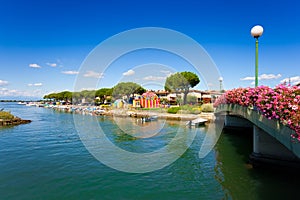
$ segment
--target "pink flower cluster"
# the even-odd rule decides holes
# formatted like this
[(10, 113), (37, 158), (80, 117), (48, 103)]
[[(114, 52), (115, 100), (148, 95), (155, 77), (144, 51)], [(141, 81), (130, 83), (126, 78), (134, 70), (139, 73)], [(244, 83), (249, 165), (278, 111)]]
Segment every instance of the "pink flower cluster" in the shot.
[(221, 104), (237, 104), (243, 106), (256, 108), (260, 112), (269, 119), (275, 119), (280, 120), (280, 122), (294, 130), (295, 130), (296, 134), (291, 137), (298, 139), (300, 142), (300, 86), (293, 86), (279, 85), (273, 89), (269, 87), (265, 86), (261, 86), (254, 88), (239, 88), (227, 91), (225, 94), (217, 99), (214, 105), (216, 107)]

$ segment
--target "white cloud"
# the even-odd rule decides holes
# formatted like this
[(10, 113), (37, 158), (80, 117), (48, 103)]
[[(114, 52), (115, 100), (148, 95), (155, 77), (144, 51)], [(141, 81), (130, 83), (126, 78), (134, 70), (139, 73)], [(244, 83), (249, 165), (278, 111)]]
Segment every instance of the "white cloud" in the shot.
[(74, 75), (80, 73), (77, 71), (62, 71), (61, 73), (70, 75)]
[(92, 87), (83, 87), (78, 90), (76, 91), (85, 91), (83, 90), (93, 91), (97, 89), (98, 88)]
[(57, 67), (57, 64), (55, 63), (46, 63), (47, 65), (53, 67)]
[(245, 78), (241, 78), (240, 80), (245, 81), (251, 80), (255, 80), (255, 77), (243, 77)]
[(167, 77), (155, 76), (149, 75), (151, 76), (144, 77), (143, 80), (152, 81), (156, 81), (163, 80), (167, 79), (165, 78)]
[(2, 80), (0, 80), (0, 86), (3, 86), (8, 85), (8, 81)]
[(41, 68), (41, 66), (35, 63), (31, 63), (33, 64), (29, 64), (29, 67), (34, 68)]
[[(266, 80), (277, 79), (281, 77), (281, 74), (273, 75), (275, 74), (263, 74), (259, 76), (258, 79), (259, 80)], [(240, 80), (245, 81), (251, 81), (255, 80), (255, 77), (243, 77), (245, 78), (241, 78)]]
[(82, 76), (86, 77), (95, 78), (103, 78), (104, 74), (103, 73), (99, 73), (92, 71), (88, 71)]
[(159, 72), (167, 74), (172, 73), (168, 70), (162, 70)]
[(42, 90), (26, 91), (21, 91), (13, 89), (1, 88), (0, 89), (0, 96), (5, 97), (41, 97), (43, 95)]
[(276, 79), (281, 78), (281, 74), (273, 75), (275, 74), (263, 74), (259, 76), (259, 80), (265, 80)]
[(296, 84), (300, 83), (300, 76), (296, 76), (294, 77), (286, 78), (280, 81), (280, 83), (287, 83)]
[(127, 70), (129, 71), (123, 73), (124, 76), (130, 76), (136, 73), (134, 72), (136, 71), (129, 69), (131, 70)]
[(30, 83), (27, 85), (31, 87), (32, 86), (34, 86), (38, 87), (42, 86), (42, 83)]
[(166, 74), (168, 76), (169, 76), (173, 73), (171, 71), (167, 70), (162, 70), (159, 72)]

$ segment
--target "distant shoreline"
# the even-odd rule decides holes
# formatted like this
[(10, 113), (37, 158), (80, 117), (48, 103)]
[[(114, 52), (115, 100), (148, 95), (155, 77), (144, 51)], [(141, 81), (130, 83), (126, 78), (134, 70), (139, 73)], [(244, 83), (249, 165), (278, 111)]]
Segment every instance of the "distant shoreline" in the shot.
[[(198, 114), (180, 113), (175, 114), (160, 110), (141, 110), (121, 108), (122, 109), (102, 109), (98, 106), (93, 106), (71, 105), (53, 105), (41, 104), (37, 102), (32, 104), (26, 104), (26, 106), (30, 106), (43, 107), (47, 109), (51, 109), (60, 112), (79, 114), (85, 115), (100, 116), (106, 116), (123, 117), (140, 118), (144, 118), (156, 116), (157, 118), (171, 120), (184, 121), (188, 121), (200, 118), (206, 119), (209, 123), (215, 120), (214, 112), (202, 112)], [(21, 102), (19, 101), (12, 101), (15, 102)]]
[(0, 102), (39, 102), (43, 100), (23, 100), (19, 99), (21, 100), (11, 99), (0, 99)]
[[(0, 102), (20, 102), (17, 100), (0, 100)], [(26, 101), (21, 101), (24, 102)]]

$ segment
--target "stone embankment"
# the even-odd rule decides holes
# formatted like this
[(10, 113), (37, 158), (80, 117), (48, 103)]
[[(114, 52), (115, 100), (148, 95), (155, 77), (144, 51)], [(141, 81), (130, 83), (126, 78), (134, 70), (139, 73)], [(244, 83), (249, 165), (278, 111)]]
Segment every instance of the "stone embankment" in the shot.
[(209, 113), (191, 114), (174, 114), (166, 113), (154, 112), (140, 111), (136, 112), (132, 111), (127, 111), (125, 116), (138, 117), (136, 118), (145, 117), (157, 116), (158, 118), (170, 120), (175, 120), (186, 121), (193, 120), (197, 118), (202, 118), (207, 120), (210, 122), (214, 121), (215, 117), (214, 118), (214, 113)]
[(44, 106), (47, 108), (51, 108), (57, 111), (64, 112), (79, 114), (97, 116), (102, 115), (118, 117), (133, 117), (138, 118), (156, 116), (161, 119), (176, 120), (186, 121), (193, 120), (197, 118), (202, 118), (207, 120), (210, 122), (214, 121), (215, 119), (214, 113), (210, 112), (211, 113), (207, 113), (203, 112), (199, 114), (184, 114), (182, 113), (178, 114), (174, 114), (168, 113), (164, 111), (153, 111), (149, 110), (141, 111), (143, 110), (125, 109), (101, 109), (100, 107), (94, 106), (82, 106), (68, 105), (64, 105), (62, 106)]

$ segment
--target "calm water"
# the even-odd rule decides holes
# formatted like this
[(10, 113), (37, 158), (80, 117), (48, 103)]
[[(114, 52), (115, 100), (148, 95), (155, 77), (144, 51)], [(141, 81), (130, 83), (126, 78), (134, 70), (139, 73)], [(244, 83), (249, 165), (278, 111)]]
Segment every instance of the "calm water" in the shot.
[[(88, 152), (82, 143), (76, 131), (72, 114), (54, 112), (49, 109), (23, 106), (12, 103), (0, 103), (0, 108), (3, 108), (24, 119), (31, 119), (33, 123), (0, 129), (0, 199), (144, 199), (284, 199), (296, 198), (299, 187), (299, 177), (291, 173), (280, 173), (264, 169), (254, 169), (246, 162), (252, 147), (251, 134), (226, 132), (222, 134), (215, 148), (203, 159), (198, 158), (199, 149), (206, 129), (199, 129), (192, 145), (179, 159), (170, 165), (158, 171), (140, 174), (120, 172), (103, 165)], [(167, 143), (174, 135), (171, 130), (179, 129), (187, 132), (191, 131), (174, 122), (166, 122), (163, 133), (154, 137), (150, 140), (132, 139), (132, 137), (120, 134), (112, 118), (106, 117), (99, 117), (99, 123), (105, 123), (108, 128), (111, 141), (125, 149), (132, 149), (136, 147), (142, 152), (148, 152)]]

